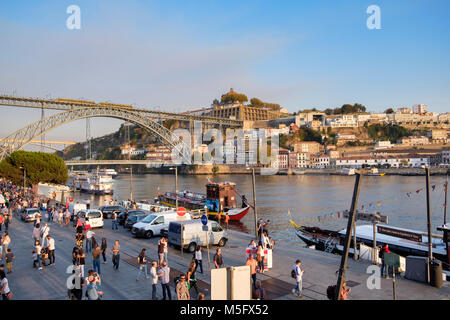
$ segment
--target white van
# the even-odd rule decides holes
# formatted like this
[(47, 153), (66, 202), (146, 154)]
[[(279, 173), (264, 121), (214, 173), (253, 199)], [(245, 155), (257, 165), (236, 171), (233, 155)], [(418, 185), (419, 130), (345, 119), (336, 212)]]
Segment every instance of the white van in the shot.
[(137, 237), (143, 237), (150, 238), (156, 235), (162, 235), (162, 230), (168, 228), (170, 222), (175, 221), (182, 221), (191, 220), (191, 217), (189, 213), (187, 213), (183, 216), (178, 216), (177, 212), (173, 210), (170, 211), (153, 213), (152, 213), (139, 222), (134, 224), (131, 230), (132, 234)]
[(99, 210), (93, 209), (90, 209), (86, 210), (82, 210), (78, 212), (78, 217), (89, 221), (89, 225), (93, 228), (102, 228), (104, 224), (103, 219), (103, 215), (101, 211)]
[(182, 221), (172, 222), (169, 224), (168, 237), (168, 243), (178, 247), (183, 246), (183, 249), (187, 249), (188, 252), (194, 252), (198, 244), (200, 246), (213, 245), (225, 246), (228, 239), (226, 233), (220, 225), (215, 221), (208, 221), (207, 225), (208, 231), (204, 231), (202, 222), (199, 220), (193, 220), (189, 221)]
[(69, 206), (69, 211), (71, 214), (71, 220), (75, 220), (74, 219), (78, 214), (79, 211), (83, 210), (87, 210), (87, 205), (84, 203), (80, 203), (76, 202), (78, 203), (70, 203)]

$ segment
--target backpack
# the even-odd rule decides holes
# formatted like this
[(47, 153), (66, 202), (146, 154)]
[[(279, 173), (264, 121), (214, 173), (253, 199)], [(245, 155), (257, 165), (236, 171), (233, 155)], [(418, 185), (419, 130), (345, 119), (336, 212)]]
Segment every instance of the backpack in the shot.
[(379, 251), (378, 256), (379, 258), (383, 259), (384, 257), (384, 250), (382, 247)]
[(292, 269), (291, 272), (291, 277), (295, 279), (297, 278), (297, 275), (295, 269)]
[(338, 286), (334, 285), (331, 285), (327, 287), (327, 292), (326, 290), (327, 296), (327, 298), (330, 300), (335, 300), (336, 294), (336, 287)]

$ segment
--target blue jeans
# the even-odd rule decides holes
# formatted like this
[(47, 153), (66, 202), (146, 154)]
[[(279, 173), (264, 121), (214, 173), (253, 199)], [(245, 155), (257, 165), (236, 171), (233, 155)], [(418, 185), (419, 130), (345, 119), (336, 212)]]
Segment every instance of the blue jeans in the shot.
[(41, 254), (37, 254), (37, 259), (38, 267), (42, 267), (41, 262), (41, 258), (42, 260)]
[(147, 265), (145, 264), (140, 264), (139, 267), (139, 269), (137, 273), (136, 280), (138, 280), (140, 275), (142, 271), (143, 269), (144, 271), (144, 273), (146, 278), (148, 277), (147, 272)]
[(298, 280), (297, 282), (296, 280), (296, 287), (294, 289), (298, 296), (302, 295), (302, 280)]
[(116, 254), (118, 255), (113, 255), (113, 263), (115, 268), (118, 269), (119, 267), (120, 258), (120, 254)]
[(157, 285), (156, 284), (152, 284), (152, 300), (156, 300), (156, 293), (157, 287), (156, 289)]
[(112, 220), (112, 230), (117, 230), (118, 228), (117, 221), (116, 220)]
[(163, 296), (163, 300), (166, 300), (166, 290), (167, 292), (167, 293), (169, 300), (172, 300), (171, 297), (170, 287), (168, 283), (166, 284), (161, 284), (162, 288)]
[(98, 259), (93, 259), (93, 267), (94, 273), (97, 269), (97, 273), (100, 274), (101, 274), (100, 265), (100, 258), (96, 258)]
[(85, 252), (87, 253), (91, 251), (92, 251), (92, 239), (88, 238), (86, 238), (86, 247), (85, 245), (86, 249)]

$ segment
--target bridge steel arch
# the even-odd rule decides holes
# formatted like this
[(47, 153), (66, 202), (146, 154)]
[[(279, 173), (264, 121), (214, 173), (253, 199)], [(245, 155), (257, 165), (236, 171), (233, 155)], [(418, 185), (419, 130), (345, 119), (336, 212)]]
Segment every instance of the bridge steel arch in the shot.
[(28, 144), (33, 140), (51, 130), (69, 122), (86, 118), (99, 117), (107, 117), (125, 120), (144, 128), (162, 138), (163, 143), (167, 146), (172, 149), (172, 153), (176, 152), (176, 154), (181, 157), (183, 163), (191, 164), (191, 159), (190, 148), (170, 131), (155, 121), (131, 109), (100, 107), (83, 107), (60, 113), (44, 118), (29, 125), (17, 131), (0, 141), (0, 161), (15, 151), (19, 150)]

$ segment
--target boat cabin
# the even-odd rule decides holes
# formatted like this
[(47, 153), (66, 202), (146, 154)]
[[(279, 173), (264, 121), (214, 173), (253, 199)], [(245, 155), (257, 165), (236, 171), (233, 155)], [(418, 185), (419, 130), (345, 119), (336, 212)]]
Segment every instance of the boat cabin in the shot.
[(206, 184), (207, 193), (206, 196), (206, 204), (209, 211), (216, 212), (222, 212), (227, 210), (225, 209), (232, 209), (237, 208), (236, 195), (236, 187), (235, 183), (229, 182), (222, 182), (220, 183), (210, 183)]

